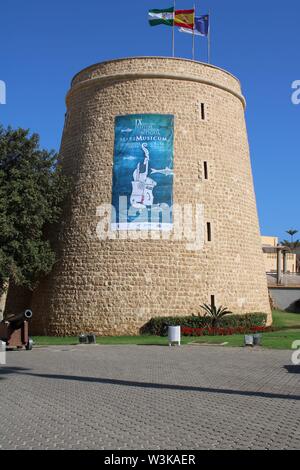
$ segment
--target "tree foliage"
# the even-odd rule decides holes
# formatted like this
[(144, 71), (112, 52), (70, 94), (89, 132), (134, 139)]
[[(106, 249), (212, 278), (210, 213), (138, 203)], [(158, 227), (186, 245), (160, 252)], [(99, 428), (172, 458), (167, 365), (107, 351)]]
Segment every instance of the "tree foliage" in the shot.
[(285, 232), (291, 236), (291, 241), (293, 241), (293, 236), (298, 233), (298, 230), (292, 229), (290, 229)]
[(292, 250), (293, 250), (300, 247), (300, 240), (298, 239), (299, 240), (291, 241), (285, 240), (281, 241), (281, 245), (284, 246), (285, 246), (291, 249)]
[(232, 314), (232, 312), (227, 309), (228, 308), (222, 306), (218, 307), (214, 305), (203, 304), (201, 307), (204, 311), (205, 312), (204, 317), (208, 317), (211, 326), (214, 328), (219, 326), (221, 320), (224, 316)]
[(281, 245), (285, 246), (293, 250), (299, 247), (300, 245), (300, 239), (294, 240), (294, 234), (295, 236), (298, 232), (298, 230), (292, 229), (286, 231), (287, 234), (290, 235), (291, 239), (290, 241), (286, 240), (281, 241)]
[(39, 276), (50, 272), (55, 261), (55, 254), (45, 234), (45, 227), (58, 221), (62, 207), (62, 202), (69, 188), (69, 183), (62, 174), (58, 161), (58, 155), (53, 151), (41, 150), (39, 146), (39, 136), (35, 134), (30, 135), (28, 130), (7, 128), (0, 127), (0, 289), (9, 278), (17, 285), (33, 288)]

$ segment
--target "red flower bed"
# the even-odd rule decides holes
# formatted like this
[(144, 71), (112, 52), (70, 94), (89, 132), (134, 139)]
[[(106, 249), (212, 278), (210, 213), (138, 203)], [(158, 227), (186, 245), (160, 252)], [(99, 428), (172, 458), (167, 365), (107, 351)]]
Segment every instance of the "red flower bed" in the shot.
[(256, 333), (268, 331), (268, 328), (262, 327), (252, 327), (248, 328), (244, 327), (231, 327), (223, 328), (219, 327), (215, 328), (210, 327), (200, 328), (194, 328), (182, 326), (181, 329), (182, 336), (225, 336), (237, 334)]

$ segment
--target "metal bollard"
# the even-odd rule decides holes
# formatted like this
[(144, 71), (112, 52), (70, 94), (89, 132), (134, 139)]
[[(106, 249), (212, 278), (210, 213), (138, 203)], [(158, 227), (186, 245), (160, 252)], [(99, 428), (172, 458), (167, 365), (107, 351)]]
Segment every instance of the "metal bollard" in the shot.
[(253, 335), (254, 343), (255, 346), (260, 346), (262, 343), (262, 334), (256, 333), (258, 334), (255, 334)]
[(79, 337), (79, 343), (82, 344), (86, 344), (88, 343), (88, 339), (86, 334), (80, 334)]
[(91, 344), (96, 344), (96, 335), (94, 334), (88, 334), (87, 337), (88, 343)]

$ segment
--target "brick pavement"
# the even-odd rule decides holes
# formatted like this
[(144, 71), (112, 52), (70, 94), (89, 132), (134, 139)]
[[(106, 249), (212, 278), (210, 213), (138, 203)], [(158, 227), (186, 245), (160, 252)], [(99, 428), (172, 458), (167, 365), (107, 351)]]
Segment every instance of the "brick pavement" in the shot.
[(35, 348), (32, 352), (18, 351), (7, 353), (7, 366), (0, 366), (0, 385), (1, 395), (0, 418), (0, 449), (185, 449), (300, 449), (300, 394), (299, 367), (291, 366), (291, 355), (289, 351), (256, 350), (205, 346), (186, 346), (169, 348), (160, 346), (119, 346), (79, 345), (74, 347), (70, 346)]

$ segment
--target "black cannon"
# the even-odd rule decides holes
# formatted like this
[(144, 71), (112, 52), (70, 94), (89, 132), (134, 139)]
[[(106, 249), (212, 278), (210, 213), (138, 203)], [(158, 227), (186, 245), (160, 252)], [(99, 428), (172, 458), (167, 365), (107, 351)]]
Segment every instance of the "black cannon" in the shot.
[(27, 351), (28, 350), (32, 350), (33, 342), (28, 333), (28, 325), (29, 321), (32, 317), (32, 311), (27, 309), (23, 312), (19, 314), (13, 315), (15, 314), (7, 315), (3, 321), (0, 322), (0, 339), (6, 343), (6, 348), (21, 348), (25, 347)]

